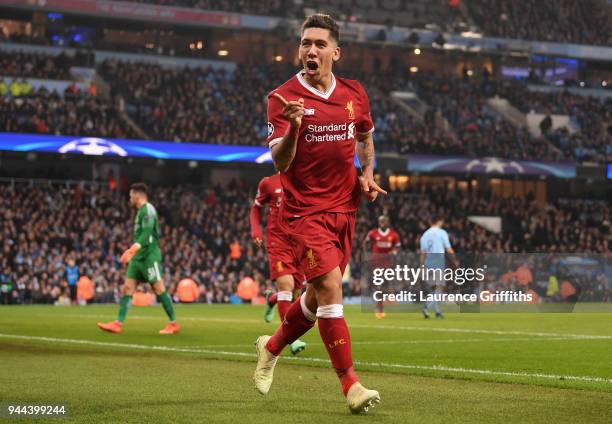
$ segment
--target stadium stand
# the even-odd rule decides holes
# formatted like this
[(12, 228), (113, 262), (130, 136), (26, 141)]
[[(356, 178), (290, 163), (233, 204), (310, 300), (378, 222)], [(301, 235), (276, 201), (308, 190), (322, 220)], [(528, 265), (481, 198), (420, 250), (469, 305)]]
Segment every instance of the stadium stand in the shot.
[(201, 9), (292, 18), (303, 18), (306, 11), (321, 11), (329, 13), (343, 21), (395, 25), (416, 28), (434, 25), (443, 30), (458, 31), (470, 28), (470, 23), (474, 22), (485, 35), (506, 38), (528, 40), (560, 42), (594, 45), (612, 45), (612, 34), (609, 23), (611, 14), (609, 5), (603, 0), (574, 1), (570, 0), (555, 1), (551, 0), (529, 0), (521, 2), (508, 2), (503, 0), (437, 1), (416, 0), (410, 1), (388, 0), (333, 0), (324, 2), (316, 0), (306, 0), (298, 2), (291, 0), (277, 0), (270, 2), (262, 2), (247, 0), (232, 2), (209, 0), (139, 0), (140, 3), (149, 3), (168, 6), (191, 7)]
[[(2, 182), (0, 186), (0, 208), (3, 212), (0, 230), (0, 248), (3, 252), (0, 262), (1, 280), (12, 286), (11, 302), (54, 302), (64, 291), (64, 268), (69, 258), (74, 258), (79, 267), (81, 276), (86, 276), (94, 282), (94, 302), (114, 301), (123, 273), (118, 257), (130, 241), (131, 211), (120, 188), (111, 191), (106, 185), (81, 182), (77, 184), (39, 184)], [(394, 193), (379, 204), (363, 207), (358, 217), (352, 264), (361, 264), (361, 241), (379, 214), (384, 212), (390, 215), (393, 227), (400, 233), (405, 251), (416, 251), (420, 234), (425, 230), (433, 213), (442, 212), (447, 218), (447, 227), (457, 252), (562, 252), (609, 253), (610, 216), (612, 211), (608, 203), (575, 200), (539, 206), (532, 198), (498, 198), (473, 192), (423, 188)], [(249, 276), (257, 281), (262, 292), (268, 287), (267, 264), (263, 251), (256, 249), (251, 241), (248, 216), (254, 188), (242, 182), (232, 181), (226, 185), (197, 190), (182, 188), (156, 188), (151, 198), (160, 215), (166, 284), (171, 293), (175, 293), (177, 283), (187, 276), (195, 281), (200, 289), (200, 302), (228, 303), (242, 278)], [(496, 235), (468, 221), (470, 214), (501, 216), (504, 232)], [(352, 295), (358, 295), (360, 270), (353, 265), (353, 275), (350, 285)], [(229, 255), (231, 247), (239, 254)]]
[(99, 136), (117, 138), (137, 137), (136, 133), (123, 121), (119, 113), (110, 102), (94, 96), (89, 92), (82, 92), (73, 86), (69, 86), (65, 93), (50, 92), (43, 87), (33, 91), (20, 92), (18, 96), (8, 96), (0, 97), (0, 131), (64, 135)]
[[(264, 111), (261, 102), (270, 88), (276, 85), (292, 71), (285, 65), (255, 66), (239, 66), (235, 72), (209, 69), (166, 69), (156, 65), (131, 63), (108, 60), (100, 66), (100, 73), (110, 83), (114, 93), (124, 95), (128, 102), (127, 111), (151, 138), (179, 141), (258, 145), (265, 135)], [(514, 159), (535, 158), (558, 159), (562, 156), (541, 140), (533, 141), (523, 129), (513, 127), (491, 111), (484, 103), (487, 93), (496, 90), (493, 85), (460, 78), (433, 75), (408, 78), (399, 73), (390, 88), (384, 81), (378, 87), (376, 77), (364, 78), (371, 96), (380, 150), (404, 153), (448, 153), (479, 155), (495, 155)], [(578, 138), (572, 137), (570, 143), (552, 139), (569, 157), (578, 152), (581, 158), (605, 154), (606, 134), (599, 136), (596, 131), (608, 117), (607, 106), (593, 101), (579, 102), (579, 96), (571, 96), (572, 107), (564, 96), (547, 96), (546, 100), (552, 108), (563, 108), (567, 114), (570, 108), (587, 132), (580, 146), (587, 150), (588, 156), (577, 149)], [(456, 138), (436, 129), (430, 112), (421, 123), (399, 111), (383, 93), (388, 93), (391, 88), (414, 87), (424, 101), (445, 116), (458, 134)], [(121, 137), (130, 134), (129, 129), (122, 129), (114, 122), (99, 126), (96, 135), (86, 126), (87, 132), (75, 133), (81, 127), (59, 126), (57, 117), (34, 131), (73, 135), (78, 134)], [(70, 78), (65, 66), (63, 73), (52, 68), (55, 58), (38, 54), (17, 54), (32, 65), (24, 67), (25, 76)], [(512, 101), (520, 101), (519, 109), (534, 108), (537, 95), (523, 96), (528, 91), (514, 87), (506, 91)], [(5, 131), (32, 132), (31, 119), (21, 116), (12, 120), (6, 114), (3, 126)], [(4, 101), (2, 107), (6, 112), (17, 113), (28, 106), (17, 101), (11, 86), (1, 82), (7, 95), (12, 93), (13, 100)], [(57, 96), (38, 91), (36, 99), (25, 103), (63, 102)], [(89, 109), (114, 109), (112, 105), (102, 106), (102, 100), (90, 101)], [(234, 126), (236, 116), (247, 117), (246, 125)], [(70, 104), (53, 108), (58, 115), (71, 108)], [(9, 53), (0, 57), (9, 62), (15, 54)], [(239, 93), (254, 93), (246, 98)], [(60, 63), (71, 62), (62, 58)], [(20, 69), (8, 73), (18, 74)]]
[(523, 114), (533, 112), (546, 115), (569, 115), (571, 132), (567, 127), (551, 129), (543, 135), (569, 157), (574, 157), (579, 160), (604, 161), (612, 158), (612, 98), (599, 98), (587, 96), (576, 95), (564, 90), (551, 93), (527, 90), (523, 83), (507, 83), (502, 85), (501, 94), (519, 109)]
[(541, 158), (539, 159), (557, 160), (563, 158), (546, 141), (532, 138), (524, 128), (516, 127), (506, 121), (485, 104), (486, 99), (495, 93), (495, 85), (487, 80), (481, 81), (467, 77), (432, 75), (415, 77), (418, 94), (421, 99), (443, 115), (448, 121), (456, 133), (465, 152), (474, 156), (493, 155), (514, 159)]
[(411, 1), (389, 0), (333, 0), (329, 1), (311, 0), (298, 1), (290, 0), (278, 0), (262, 2), (251, 0), (245, 0), (229, 2), (213, 0), (135, 0), (140, 3), (147, 3), (167, 6), (188, 7), (209, 10), (280, 17), (302, 19), (307, 11), (318, 11), (329, 13), (343, 21), (419, 27), (424, 27), (429, 24), (435, 24), (442, 28), (452, 28), (464, 23), (462, 12), (450, 2), (442, 0), (415, 0)]
[(25, 78), (29, 77), (49, 79), (56, 79), (67, 80), (71, 79), (69, 71), (73, 58), (63, 54), (56, 56), (42, 54), (19, 52), (12, 52), (0, 51), (0, 76), (9, 77), (18, 77)]
[(485, 34), (505, 38), (529, 40), (562, 42), (593, 45), (612, 45), (612, 34), (609, 23), (611, 18), (610, 5), (603, 0), (586, 0), (582, 1), (564, 0), (529, 0), (518, 2), (510, 2), (502, 0), (473, 0), (465, 2), (470, 14)]
[(162, 6), (168, 6), (194, 8), (206, 10), (222, 11), (227, 12), (256, 14), (257, 15), (282, 16), (288, 12), (293, 4), (293, 1), (281, 0), (274, 0), (267, 2), (261, 2), (254, 0), (246, 0), (227, 2), (220, 0), (121, 0), (124, 1), (138, 3), (154, 4)]
[[(10, 77), (0, 81), (1, 108), (5, 113), (0, 121), (2, 131), (141, 138), (137, 134), (160, 140), (222, 144), (260, 145), (266, 134), (265, 99), (268, 91), (292, 75), (296, 68), (286, 63), (258, 64), (239, 64), (234, 72), (210, 68), (169, 68), (158, 65), (108, 59), (99, 65), (97, 71), (110, 86), (112, 97), (91, 99), (85, 92), (71, 97), (74, 86), (65, 91), (71, 98), (41, 89), (33, 90), (26, 83), (28, 77), (71, 80), (70, 66), (91, 59), (85, 54), (49, 56), (38, 53), (0, 52), (0, 62), (7, 64), (5, 74)], [(376, 129), (376, 145), (379, 152), (446, 154), (478, 156), (497, 156), (510, 159), (571, 160), (604, 162), (610, 153), (610, 102), (563, 93), (557, 94), (534, 93), (528, 90), (524, 82), (505, 83), (487, 76), (482, 78), (396, 71), (388, 78), (380, 78), (377, 74), (352, 71), (340, 74), (362, 80), (370, 96)], [(524, 114), (532, 111), (569, 114), (571, 119), (571, 132), (560, 128), (537, 136), (529, 133), (526, 128), (513, 125), (487, 105), (487, 100), (495, 95), (504, 96)], [(412, 91), (429, 107), (420, 119), (405, 113), (388, 94), (394, 91)], [(137, 131), (125, 122), (116, 106), (117, 97), (125, 99), (127, 113), (142, 131)], [(70, 115), (76, 101), (87, 112), (78, 117)], [(34, 95), (28, 100), (18, 99), (31, 91)], [(239, 116), (242, 125), (234, 125)]]
[[(261, 145), (267, 134), (265, 119), (265, 99), (269, 91), (293, 73), (284, 66), (240, 66), (233, 73), (220, 69), (165, 69), (156, 65), (138, 64), (106, 60), (100, 67), (101, 74), (112, 86), (115, 92), (124, 94), (128, 103), (128, 112), (147, 134), (156, 139), (191, 142), (203, 142), (219, 144)], [(235, 125), (238, 119), (241, 125)], [(280, 67), (286, 68), (281, 72)]]

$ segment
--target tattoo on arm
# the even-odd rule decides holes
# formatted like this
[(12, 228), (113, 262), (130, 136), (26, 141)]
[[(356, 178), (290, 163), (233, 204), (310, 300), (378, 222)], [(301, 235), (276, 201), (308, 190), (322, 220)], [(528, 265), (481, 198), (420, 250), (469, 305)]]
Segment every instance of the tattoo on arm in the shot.
[(373, 170), (374, 164), (374, 159), (375, 155), (373, 141), (371, 134), (368, 134), (363, 140), (359, 140), (357, 148), (357, 154), (362, 170)]

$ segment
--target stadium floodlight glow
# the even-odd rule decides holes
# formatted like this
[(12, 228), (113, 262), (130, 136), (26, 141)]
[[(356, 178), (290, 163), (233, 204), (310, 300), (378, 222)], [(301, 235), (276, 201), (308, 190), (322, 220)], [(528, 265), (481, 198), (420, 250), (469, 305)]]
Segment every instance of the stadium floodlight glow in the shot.
[(190, 42), (189, 47), (191, 50), (195, 50), (196, 46), (195, 47), (195, 43), (191, 43)]
[(219, 50), (218, 52), (218, 56), (228, 56), (229, 53), (228, 50), (222, 49), (224, 50)]
[(473, 70), (468, 70), (467, 73), (467, 75), (471, 77), (471, 75), (472, 77), (474, 73)]
[(414, 50), (414, 54), (416, 55), (420, 55), (421, 54), (421, 50), (419, 48), (415, 48)]
[(410, 72), (413, 73), (417, 73), (419, 69), (417, 68), (419, 67), (413, 66), (412, 65), (409, 69)]
[(601, 85), (604, 87), (608, 86), (607, 85), (607, 81), (602, 81)]
[(202, 50), (203, 48), (203, 41), (198, 41), (197, 44), (197, 48), (198, 50)]
[(580, 87), (585, 87), (585, 82), (583, 81), (580, 82)]
[(275, 56), (274, 60), (277, 62), (281, 62), (283, 60), (283, 56), (279, 55)]

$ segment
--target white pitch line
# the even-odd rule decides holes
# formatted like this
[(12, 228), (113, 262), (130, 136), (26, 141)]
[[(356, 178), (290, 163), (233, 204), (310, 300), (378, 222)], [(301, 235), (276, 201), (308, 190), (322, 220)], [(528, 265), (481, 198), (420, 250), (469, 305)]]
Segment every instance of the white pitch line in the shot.
[[(518, 372), (452, 367), (441, 365), (434, 365), (430, 366), (424, 365), (404, 364), (358, 361), (354, 361), (354, 364), (377, 368), (410, 369), (452, 373), (506, 376), (516, 377), (582, 381), (612, 384), (612, 378), (588, 376), (562, 375), (552, 374)], [(0, 333), (0, 338), (34, 341), (113, 347), (170, 352), (197, 353), (227, 356), (255, 358), (255, 353), (222, 351), (206, 349), (183, 348), (175, 347), (103, 342), (78, 339), (70, 339), (35, 336), (28, 336)], [(292, 357), (286, 356), (284, 360), (299, 362), (329, 363), (329, 359), (312, 357)]]
[(522, 335), (540, 337), (558, 337), (581, 338), (604, 339), (612, 339), (612, 336), (604, 335), (576, 334), (562, 333), (540, 332), (517, 331), (509, 330), (497, 330), (479, 329), (461, 328), (439, 327), (428, 327), (406, 326), (372, 326), (366, 325), (354, 324), (349, 327), (361, 328), (380, 329), (407, 330), (414, 331), (450, 332), (459, 333), (494, 334), (501, 335)]
[[(531, 337), (519, 338), (508, 337), (506, 338), (483, 338), (461, 339), (451, 339), (407, 340), (366, 341), (351, 341), (351, 345), (393, 345), (416, 344), (444, 344), (467, 343), (473, 343), (482, 342), (486, 343), (493, 342), (532, 342), (537, 339)], [(186, 348), (248, 348), (252, 347), (252, 344), (230, 344), (216, 345), (201, 346), (179, 346)], [(572, 337), (552, 337), (548, 338), (541, 338), (538, 340), (549, 341), (574, 341), (585, 340), (580, 338)], [(586, 340), (593, 340), (588, 338)]]
[[(395, 330), (440, 332), (485, 334), (506, 335), (531, 336), (538, 337), (556, 337), (586, 339), (593, 339), (612, 340), (612, 335), (601, 335), (566, 333), (537, 332), (506, 330), (495, 330), (471, 328), (435, 327), (405, 326), (374, 325), (360, 324), (349, 324), (349, 328), (359, 328), (381, 330)], [(214, 322), (235, 323), (257, 325), (264, 324), (253, 320), (246, 320), (222, 318), (188, 317), (181, 317), (179, 321), (193, 321)], [(48, 317), (56, 317), (61, 316), (67, 318), (109, 318), (109, 315), (67, 314), (36, 314), (33, 316)], [(128, 319), (151, 320), (161, 320), (162, 318), (134, 315), (129, 315)]]
[[(453, 344), (451, 343), (494, 342), (504, 342), (527, 341), (532, 342), (536, 339), (532, 337), (527, 337), (519, 338), (507, 337), (505, 338), (484, 338), (476, 339), (478, 338), (468, 339), (442, 339), (420, 340), (405, 340), (383, 341), (361, 341), (351, 342), (352, 344), (363, 345), (370, 345), (403, 344), (435, 344), (439, 343), (443, 344), (446, 343)], [(580, 338), (576, 337), (542, 337), (538, 340), (551, 341), (595, 340), (589, 337)]]

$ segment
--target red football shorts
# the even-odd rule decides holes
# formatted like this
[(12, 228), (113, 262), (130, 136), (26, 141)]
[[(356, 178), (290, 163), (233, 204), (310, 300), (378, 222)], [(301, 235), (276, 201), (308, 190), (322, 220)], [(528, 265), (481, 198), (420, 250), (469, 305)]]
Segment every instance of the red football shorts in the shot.
[(281, 218), (281, 224), (285, 232), (289, 234), (294, 255), (298, 265), (298, 270), (303, 272), (308, 281), (328, 273), (338, 266), (343, 274), (350, 259), (355, 223), (355, 213), (342, 213), (325, 212), (307, 216), (294, 218)]
[(294, 257), (290, 237), (279, 229), (275, 229), (275, 231), (266, 235), (265, 244), (269, 262), (270, 279), (275, 280), (280, 277), (286, 275), (293, 275), (296, 289), (302, 288), (305, 279), (303, 273), (298, 270), (298, 264)]

